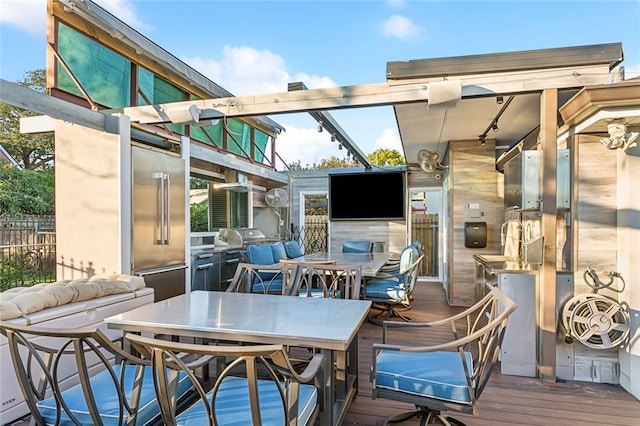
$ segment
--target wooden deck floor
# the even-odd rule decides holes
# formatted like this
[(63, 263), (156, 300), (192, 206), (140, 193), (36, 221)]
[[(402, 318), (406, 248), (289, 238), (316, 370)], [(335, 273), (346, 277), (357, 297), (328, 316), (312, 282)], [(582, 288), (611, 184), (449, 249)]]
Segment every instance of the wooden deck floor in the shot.
[[(470, 426), (531, 425), (557, 426), (594, 425), (640, 425), (640, 402), (620, 386), (605, 384), (581, 382), (557, 383), (549, 386), (534, 378), (502, 375), (496, 370), (481, 396), (479, 403), (479, 416), (456, 414), (455, 417)], [(381, 399), (372, 400), (369, 376), (372, 343), (381, 341), (381, 327), (366, 322), (360, 331), (359, 350), (359, 395), (352, 403), (343, 425), (380, 425), (388, 416), (412, 409), (412, 405)], [(413, 308), (406, 313), (415, 321), (429, 321), (449, 315), (461, 309), (449, 307), (445, 300), (444, 291), (439, 283), (419, 282), (416, 287)], [(394, 342), (410, 341), (421, 337), (406, 334)], [(432, 343), (444, 336), (432, 336), (424, 337), (425, 342)], [(408, 426), (420, 424), (417, 419), (401, 423)]]

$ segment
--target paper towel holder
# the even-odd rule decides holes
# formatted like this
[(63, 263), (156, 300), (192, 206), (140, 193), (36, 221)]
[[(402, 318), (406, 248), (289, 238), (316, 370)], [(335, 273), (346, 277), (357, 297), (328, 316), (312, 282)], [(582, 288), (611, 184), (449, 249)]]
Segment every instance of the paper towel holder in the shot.
[(487, 229), (486, 222), (464, 222), (465, 238), (465, 247), (470, 248), (485, 248), (487, 244)]

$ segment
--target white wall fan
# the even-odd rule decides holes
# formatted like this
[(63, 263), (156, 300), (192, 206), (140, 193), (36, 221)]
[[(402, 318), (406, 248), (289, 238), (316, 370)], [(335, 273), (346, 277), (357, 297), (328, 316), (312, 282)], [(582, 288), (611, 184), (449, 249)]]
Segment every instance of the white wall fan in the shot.
[(418, 162), (422, 170), (428, 173), (433, 175), (436, 179), (441, 179), (442, 175), (441, 171), (448, 167), (442, 164), (439, 157), (439, 153), (425, 149), (418, 150), (417, 156)]
[(288, 206), (289, 197), (287, 191), (281, 188), (274, 188), (265, 193), (265, 201), (267, 205), (274, 208), (274, 211), (277, 216), (279, 220), (279, 226), (284, 226), (284, 221), (281, 216), (280, 209)]

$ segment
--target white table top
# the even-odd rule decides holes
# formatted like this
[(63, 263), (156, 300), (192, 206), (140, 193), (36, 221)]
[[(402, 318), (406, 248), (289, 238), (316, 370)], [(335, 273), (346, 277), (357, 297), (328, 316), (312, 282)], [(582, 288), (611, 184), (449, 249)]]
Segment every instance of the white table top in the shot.
[(346, 350), (366, 318), (371, 302), (363, 300), (305, 298), (274, 295), (209, 291), (196, 291), (137, 308), (105, 319), (109, 328), (135, 332), (149, 332), (194, 337), (232, 340), (242, 342), (280, 344), (312, 347), (342, 351)]
[(328, 252), (321, 252), (304, 255), (303, 257), (294, 259), (302, 262), (307, 261), (319, 261), (334, 260), (337, 265), (362, 265), (362, 275), (366, 277), (372, 277), (376, 275), (387, 261), (392, 255), (391, 253), (381, 252), (357, 253), (346, 253), (339, 251), (330, 251)]

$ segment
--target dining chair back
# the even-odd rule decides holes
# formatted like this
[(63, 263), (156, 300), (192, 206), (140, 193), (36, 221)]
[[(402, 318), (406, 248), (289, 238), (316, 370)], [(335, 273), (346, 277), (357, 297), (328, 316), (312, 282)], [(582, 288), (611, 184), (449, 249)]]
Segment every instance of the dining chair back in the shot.
[[(474, 305), (453, 316), (427, 323), (411, 323), (387, 321), (383, 323), (382, 343), (373, 343), (371, 379), (373, 399), (381, 398), (409, 403), (418, 409), (390, 417), (384, 424), (407, 420), (415, 416), (422, 417), (421, 424), (431, 424), (435, 418), (445, 425), (464, 424), (442, 413), (448, 411), (478, 415), (477, 403), (498, 360), (509, 316), (517, 309), (517, 304), (496, 287)], [(409, 333), (413, 338), (413, 345), (392, 344), (392, 334)], [(441, 336), (448, 336), (444, 342)]]
[[(315, 353), (300, 374), (295, 370), (284, 347), (280, 345), (205, 345), (154, 339), (128, 333), (126, 337), (133, 347), (150, 358), (154, 371), (153, 378), (164, 424), (170, 426), (179, 424), (210, 425), (241, 424), (266, 425), (313, 425), (319, 413), (319, 393), (313, 382), (323, 384), (321, 367), (324, 362), (324, 355)], [(179, 372), (186, 375), (191, 381), (196, 391), (196, 401), (179, 414), (174, 403), (173, 380)], [(212, 388), (205, 388), (194, 372), (213, 357), (229, 361), (215, 379)]]
[(362, 267), (359, 265), (339, 265), (320, 262), (306, 262), (299, 264), (301, 272), (295, 284), (293, 285), (291, 294), (306, 297), (336, 298), (359, 299), (362, 277)]
[(366, 253), (371, 252), (372, 244), (372, 240), (348, 240), (343, 243), (342, 251), (346, 253)]
[(228, 292), (237, 292), (288, 295), (291, 291), (292, 287), (299, 279), (301, 272), (297, 262), (293, 263), (280, 263), (269, 265), (262, 265), (242, 262), (237, 265), (236, 270), (229, 285), (226, 290)]
[[(119, 425), (143, 425), (160, 419), (160, 410), (154, 390), (150, 363), (123, 350), (119, 343), (113, 342), (97, 328), (85, 329), (56, 329), (0, 322), (0, 333), (6, 337), (9, 351), (17, 379), (34, 424)], [(177, 382), (176, 395), (179, 399), (188, 391), (190, 384), (182, 374)]]

